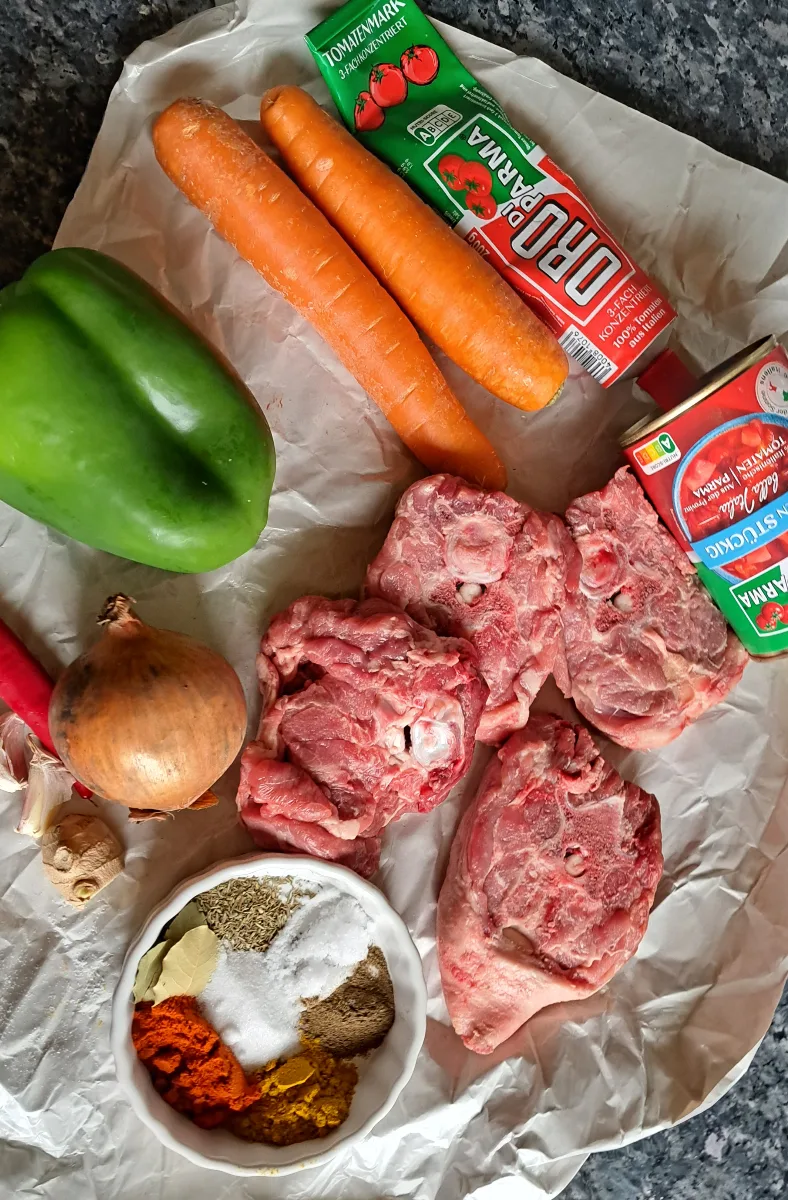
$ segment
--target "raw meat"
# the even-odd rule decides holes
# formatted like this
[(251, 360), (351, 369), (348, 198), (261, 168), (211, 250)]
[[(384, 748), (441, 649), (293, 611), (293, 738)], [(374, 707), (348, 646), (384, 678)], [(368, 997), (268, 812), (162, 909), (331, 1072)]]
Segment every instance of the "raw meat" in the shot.
[(560, 620), (567, 574), (577, 573), (580, 563), (560, 517), (534, 511), (500, 492), (484, 492), (451, 475), (436, 475), (416, 483), (403, 496), (384, 546), (368, 570), (365, 593), (394, 602), (422, 624), (438, 632), (466, 638), (478, 652), (480, 670), (491, 691), (478, 733), (480, 741), (496, 744), (527, 722), (531, 702), (550, 672), (557, 672), (563, 686)]
[(493, 1051), (535, 1013), (547, 1005), (588, 996), (605, 984), (632, 956), (644, 934), (662, 868), (659, 807), (654, 797), (622, 779), (601, 757), (587, 731), (548, 714), (535, 713), (526, 728), (511, 737), (492, 760), (475, 799), (458, 828), (438, 906), (438, 954), (444, 992), (452, 1024), (468, 1048), (482, 1054)]
[(629, 468), (621, 468), (605, 488), (577, 499), (567, 510), (566, 519), (582, 560), (579, 585), (568, 592), (563, 618), (570, 695), (581, 714), (616, 742), (633, 749), (649, 749), (666, 744), (705, 711), (722, 700), (739, 680), (749, 657), (698, 580), (690, 561), (660, 522)]
[(241, 776), (237, 800), (241, 818), (257, 844), (268, 850), (293, 851), (341, 863), (365, 877), (377, 870), (380, 851), (380, 838), (358, 836), (359, 821), (342, 821), (336, 807), (308, 774), (294, 764), (271, 759), (262, 743), (252, 742), (242, 757)]
[(341, 862), (367, 876), (375, 871), (380, 851), (380, 834), (388, 823), (406, 812), (426, 812), (442, 802), (470, 765), (478, 723), (488, 691), (476, 668), (476, 654), (465, 640), (438, 637), (389, 603), (375, 599), (360, 602), (305, 596), (274, 618), (262, 642), (257, 665), (264, 706), (257, 738), (244, 753), (237, 802), (241, 817), (257, 843), (265, 848), (289, 848)]

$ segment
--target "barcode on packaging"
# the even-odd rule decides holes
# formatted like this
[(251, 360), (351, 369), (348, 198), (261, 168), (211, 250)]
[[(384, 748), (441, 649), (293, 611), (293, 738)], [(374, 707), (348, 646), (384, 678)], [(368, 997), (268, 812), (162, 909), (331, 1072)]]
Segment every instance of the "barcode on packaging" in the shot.
[(588, 373), (600, 383), (604, 383), (616, 370), (616, 366), (579, 330), (574, 326), (570, 326), (558, 340), (566, 353), (573, 357)]

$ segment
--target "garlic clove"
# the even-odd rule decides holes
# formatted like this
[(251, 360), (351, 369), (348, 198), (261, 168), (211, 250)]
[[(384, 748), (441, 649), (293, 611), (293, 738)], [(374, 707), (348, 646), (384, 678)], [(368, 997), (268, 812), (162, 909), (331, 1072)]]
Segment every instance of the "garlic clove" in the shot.
[(73, 782), (73, 778), (60, 761), (42, 746), (33, 736), (29, 734), (28, 743), (32, 752), (29, 767), (28, 785), (24, 798), (22, 812), (15, 832), (40, 840), (44, 836), (55, 812), (70, 799)]
[(13, 712), (5, 712), (0, 717), (0, 790), (9, 791), (17, 791), (25, 788), (28, 776), (27, 755), (27, 731), (24, 721)]

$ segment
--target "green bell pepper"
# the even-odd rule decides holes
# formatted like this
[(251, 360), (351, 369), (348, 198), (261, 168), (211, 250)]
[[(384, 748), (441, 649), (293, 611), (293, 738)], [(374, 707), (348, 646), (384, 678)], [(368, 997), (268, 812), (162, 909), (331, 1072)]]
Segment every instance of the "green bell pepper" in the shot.
[(114, 259), (90, 250), (69, 248), (50, 252), (35, 262), (20, 281), (0, 291), (0, 498), (18, 510), (86, 544), (149, 565), (180, 572), (200, 572), (219, 567), (252, 547), (265, 525), (275, 463), (270, 429), (250, 392), (230, 367), (158, 293)]

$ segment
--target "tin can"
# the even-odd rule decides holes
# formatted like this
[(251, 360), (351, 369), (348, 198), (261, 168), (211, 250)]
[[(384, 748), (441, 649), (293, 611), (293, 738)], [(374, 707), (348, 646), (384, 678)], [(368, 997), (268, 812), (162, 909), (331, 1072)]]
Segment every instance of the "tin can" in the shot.
[(695, 391), (670, 411), (635, 425), (621, 437), (625, 453), (663, 521), (696, 566), (699, 577), (748, 651), (756, 657), (788, 653), (788, 354), (771, 336), (753, 344), (698, 381)]

